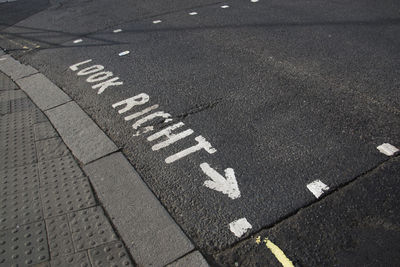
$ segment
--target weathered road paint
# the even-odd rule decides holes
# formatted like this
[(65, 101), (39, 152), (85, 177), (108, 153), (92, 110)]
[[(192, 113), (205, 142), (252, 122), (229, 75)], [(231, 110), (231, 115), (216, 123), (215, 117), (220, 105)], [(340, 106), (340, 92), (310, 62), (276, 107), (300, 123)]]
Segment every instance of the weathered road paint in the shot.
[(78, 40), (74, 40), (73, 43), (76, 43), (74, 44), (82, 42), (84, 40), (80, 39), (76, 39)]
[[(113, 73), (108, 71), (106, 72), (99, 72), (103, 70), (104, 70), (104, 66), (100, 65), (96, 64), (98, 65), (93, 65), (82, 69), (77, 72), (78, 77), (79, 76), (85, 76), (91, 74), (93, 74), (86, 79), (87, 82), (92, 83), (96, 82), (101, 81), (103, 82), (101, 82), (92, 86), (93, 89), (98, 89), (97, 95), (98, 94), (100, 94), (110, 87), (113, 87), (118, 86), (123, 84), (123, 82), (119, 80), (119, 77), (115, 77), (105, 81), (102, 80), (104, 80), (113, 76)], [(77, 71), (79, 68), (81, 66), (91, 62), (92, 58), (87, 60), (83, 61), (70, 66), (69, 68), (73, 71)]]
[(152, 146), (152, 150), (155, 151), (159, 150), (159, 149), (167, 147), (172, 144), (190, 135), (194, 132), (192, 129), (188, 129), (184, 131), (177, 134), (173, 134), (172, 131), (183, 126), (184, 125), (183, 121), (173, 125), (165, 128), (158, 132), (152, 135), (147, 138), (148, 141), (153, 141), (163, 136), (167, 139), (157, 144)]
[(240, 238), (242, 236), (250, 229), (252, 228), (251, 224), (248, 222), (246, 218), (241, 218), (230, 223), (229, 226), (231, 232), (234, 233), (235, 236)]
[(210, 166), (208, 163), (203, 163), (199, 166), (205, 174), (212, 179), (204, 182), (204, 186), (222, 193), (228, 195), (228, 197), (232, 199), (236, 199), (240, 197), (240, 192), (233, 169), (229, 168), (225, 169), (225, 177), (220, 174), (212, 168)]
[[(284, 267), (294, 267), (293, 263), (284, 253), (280, 248), (267, 238), (266, 237), (263, 241), (266, 245), (267, 249), (268, 247), (272, 253), (276, 258), (282, 265)], [(260, 244), (261, 242), (261, 238), (259, 235), (256, 239), (256, 244)]]
[(203, 149), (210, 154), (217, 152), (218, 151), (214, 148), (212, 146), (209, 142), (205, 140), (205, 138), (201, 136), (197, 136), (195, 139), (196, 142), (197, 140), (197, 144), (181, 151), (173, 155), (166, 158), (165, 162), (169, 164), (187, 156), (195, 152), (199, 151)]
[(382, 153), (388, 156), (392, 156), (399, 151), (399, 149), (392, 145), (388, 143), (385, 143), (381, 145), (376, 148)]
[(125, 107), (119, 110), (118, 113), (121, 114), (122, 114), (128, 111), (133, 108), (133, 107), (138, 105), (142, 105), (148, 102), (150, 98), (149, 97), (147, 94), (143, 93), (142, 93), (133, 97), (123, 100), (112, 105), (112, 106), (114, 109), (122, 105), (125, 105)]
[(325, 191), (329, 190), (329, 187), (321, 181), (320, 180), (316, 180), (307, 185), (307, 187), (316, 198), (319, 198), (324, 192)]
[(92, 59), (88, 59), (88, 60), (83, 61), (70, 66), (69, 68), (73, 71), (77, 71), (79, 66), (92, 62)]
[(139, 112), (137, 112), (128, 116), (127, 115), (124, 119), (125, 121), (129, 121), (133, 119), (137, 118), (144, 115), (145, 114), (149, 113), (150, 111), (155, 110), (159, 108), (159, 105), (157, 104), (146, 108)]
[[(118, 114), (122, 115), (125, 122), (132, 123), (131, 127), (136, 132), (131, 135), (137, 137), (146, 134), (150, 135), (145, 139), (149, 142), (154, 142), (151, 147), (152, 151), (158, 151), (161, 149), (167, 149), (172, 145), (183, 139), (191, 136), (195, 132), (191, 129), (182, 129), (185, 124), (179, 121), (172, 124), (166, 124), (174, 120), (173, 115), (158, 109), (161, 107), (157, 104), (149, 105), (150, 97), (147, 93), (141, 93), (111, 105), (113, 109), (118, 109)], [(93, 89), (98, 89), (98, 94), (102, 94), (106, 88), (113, 86), (118, 86), (124, 83), (110, 71), (106, 71), (103, 65), (97, 64), (86, 66), (93, 61), (89, 59), (77, 63), (68, 67), (79, 76), (86, 76), (86, 82), (91, 83), (98, 83), (92, 86)], [(203, 186), (226, 195), (232, 199), (238, 199), (241, 195), (235, 175), (233, 168), (225, 168), (225, 177), (209, 166), (209, 164), (204, 162), (199, 165), (204, 174), (211, 179), (204, 182)], [(199, 135), (193, 139), (197, 143), (170, 156), (165, 159), (165, 164), (170, 164), (189, 156), (194, 153), (204, 151), (211, 155), (218, 151), (203, 136)], [(230, 229), (238, 238), (248, 231), (252, 227), (245, 217), (229, 224)], [(158, 126), (165, 124), (158, 132), (148, 134), (155, 130), (153, 124)]]

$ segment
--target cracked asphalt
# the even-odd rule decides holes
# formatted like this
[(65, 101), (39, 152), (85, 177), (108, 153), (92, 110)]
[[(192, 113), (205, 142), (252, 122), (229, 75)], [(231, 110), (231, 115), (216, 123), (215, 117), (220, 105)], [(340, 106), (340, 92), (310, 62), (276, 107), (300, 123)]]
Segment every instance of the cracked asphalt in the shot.
[[(385, 142), (400, 148), (400, 75), (400, 3), (396, 1), (325, 1), (263, 1), (255, 2), (239, 0), (219, 1), (109, 1), (103, 0), (19, 1), (0, 4), (0, 47), (20, 60), (37, 68), (75, 100), (121, 149), (147, 184), (188, 236), (212, 264), (254, 266), (279, 265), (278, 259), (267, 246), (255, 243), (258, 236), (272, 240), (294, 264), (301, 266), (397, 266), (400, 262), (398, 242), (400, 238), (398, 187), (399, 169), (398, 153), (390, 157), (380, 152), (377, 147)], [(208, 162), (221, 175), (228, 167), (234, 170), (241, 196), (236, 199), (202, 185), (208, 178), (198, 165)], [(181, 130), (192, 129), (194, 133), (158, 151), (151, 150), (155, 143), (147, 140), (150, 135), (178, 122), (185, 123)], [(124, 84), (109, 87), (99, 95), (87, 75), (78, 75), (80, 70), (98, 64)], [(172, 121), (157, 118), (140, 126), (141, 134), (136, 137), (132, 124), (139, 119), (126, 121), (124, 117), (157, 104), (157, 110), (170, 114)], [(201, 150), (169, 164), (165, 163), (166, 158), (196, 144), (195, 138), (201, 134), (218, 152), (212, 153)], [(111, 105), (142, 93), (149, 95), (149, 101), (122, 115)], [(229, 228), (229, 223), (244, 217), (252, 226), (240, 237), (235, 236)], [(318, 199), (306, 186), (317, 179), (329, 187)], [(93, 60), (73, 71), (70, 66), (89, 59)], [(122, 51), (130, 51), (125, 56), (118, 56)], [(153, 130), (144, 132), (151, 125)]]

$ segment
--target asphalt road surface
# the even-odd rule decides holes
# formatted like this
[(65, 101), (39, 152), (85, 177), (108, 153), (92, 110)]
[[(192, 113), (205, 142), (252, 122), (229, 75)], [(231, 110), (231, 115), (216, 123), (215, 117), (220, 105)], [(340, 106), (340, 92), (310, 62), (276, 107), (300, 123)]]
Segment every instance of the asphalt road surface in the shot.
[(386, 156), (376, 148), (386, 142), (400, 148), (400, 2), (395, 0), (375, 1), (370, 0), (252, 1), (237, 0), (219, 1), (154, 0), (150, 1), (77, 1), (19, 1), (0, 4), (0, 47), (44, 73), (74, 99), (118, 145), (179, 225), (211, 263), (223, 265), (278, 265), (282, 260), (270, 244), (278, 246), (288, 260), (301, 266), (399, 266), (400, 260), (399, 156)]

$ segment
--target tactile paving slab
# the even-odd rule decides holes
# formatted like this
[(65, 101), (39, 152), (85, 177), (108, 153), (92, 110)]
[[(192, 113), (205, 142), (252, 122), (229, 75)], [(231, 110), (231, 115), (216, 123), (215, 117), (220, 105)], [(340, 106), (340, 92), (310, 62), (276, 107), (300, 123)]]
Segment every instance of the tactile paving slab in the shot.
[(39, 110), (37, 109), (33, 109), (29, 111), (16, 112), (10, 113), (0, 117), (0, 131), (9, 131), (30, 126), (36, 123), (47, 121), (47, 120), (46, 116)]
[(39, 161), (43, 161), (50, 160), (50, 159), (63, 157), (69, 155), (70, 153), (66, 146), (63, 142), (61, 138), (55, 137), (57, 138), (52, 138), (44, 140), (38, 141), (36, 143), (38, 158)]
[(35, 143), (19, 143), (17, 146), (13, 147), (1, 148), (2, 152), (0, 156), (0, 169), (13, 168), (20, 166), (27, 165), (37, 162), (36, 150)]
[(39, 186), (39, 180), (37, 164), (32, 164), (30, 165), (25, 165), (20, 167), (8, 169), (0, 170), (0, 195), (4, 196), (12, 194), (19, 192), (30, 190)]
[(44, 161), (39, 163), (39, 169), (40, 185), (47, 185), (53, 183), (58, 183), (67, 182), (70, 180), (75, 180), (84, 176), (84, 175), (80, 168), (71, 155), (70, 156), (59, 158), (53, 159), (48, 161)]
[(10, 101), (0, 101), (0, 115), (3, 115), (11, 112), (11, 108)]
[(61, 256), (66, 255), (73, 254), (74, 251), (71, 234), (69, 227), (67, 215), (55, 217), (46, 220), (46, 224), (48, 233), (49, 243), (51, 256), (52, 258)]
[(58, 183), (49, 185), (41, 189), (41, 196), (43, 205), (43, 209), (45, 217), (46, 218), (64, 214), (69, 212), (78, 210), (93, 206), (96, 204), (90, 185), (86, 177), (72, 181), (58, 184)]
[(15, 113), (11, 113), (0, 117), (0, 131), (6, 131), (10, 132), (16, 129), (24, 128), (33, 125), (33, 118), (30, 112), (17, 112)]
[(46, 233), (44, 222), (43, 221), (26, 225), (13, 229), (0, 232), (0, 266), (24, 266), (37, 264), (48, 260), (49, 258)]
[(26, 192), (15, 194), (5, 196), (0, 199), (0, 230), (2, 230), (19, 226), (33, 222), (38, 221), (43, 219), (42, 213), (42, 209), (38, 190), (33, 190)]
[(27, 98), (27, 95), (21, 90), (9, 90), (5, 91), (0, 91), (0, 101), (9, 101), (22, 98)]
[(17, 89), (17, 85), (7, 76), (4, 74), (0, 72), (0, 90), (13, 90)]
[(58, 135), (54, 128), (53, 127), (50, 122), (40, 122), (42, 123), (35, 124), (34, 127), (35, 140), (37, 141), (39, 140), (48, 139), (53, 137), (57, 137)]
[(18, 98), (10, 101), (11, 111), (12, 113), (16, 112), (29, 111), (33, 110), (37, 110), (37, 108), (33, 102), (28, 98)]
[(28, 144), (34, 145), (34, 133), (33, 126), (28, 126), (28, 127), (17, 129), (12, 129), (8, 130), (0, 131), (0, 148), (3, 149), (16, 148), (20, 148)]
[(113, 241), (117, 240), (117, 237), (114, 232), (101, 207), (95, 207), (72, 213), (73, 214), (68, 214), (71, 229), (72, 233), (72, 237), (74, 245), (76, 251), (79, 251), (97, 246)]
[(51, 261), (51, 266), (54, 267), (68, 267), (72, 266), (81, 267), (91, 267), (88, 256), (86, 250), (85, 252), (81, 252), (70, 255), (58, 257)]
[(117, 242), (108, 243), (106, 244), (89, 250), (89, 257), (93, 267), (108, 266), (134, 266), (130, 259), (122, 243), (119, 241)]

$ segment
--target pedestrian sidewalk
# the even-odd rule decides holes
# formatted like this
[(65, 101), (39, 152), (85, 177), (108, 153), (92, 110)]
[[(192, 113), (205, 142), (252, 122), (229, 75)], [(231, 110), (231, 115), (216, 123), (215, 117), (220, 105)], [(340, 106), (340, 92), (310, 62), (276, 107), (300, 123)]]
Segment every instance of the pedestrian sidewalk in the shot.
[(166, 210), (118, 148), (87, 114), (61, 89), (31, 66), (22, 64), (0, 50), (0, 233), (0, 266), (167, 266), (171, 267), (190, 266), (208, 266), (207, 262)]
[(97, 200), (89, 181), (73, 156), (56, 132), (47, 118), (17, 86), (4, 74), (0, 72), (0, 151), (0, 266), (20, 266), (42, 264), (41, 266), (133, 266), (132, 261), (124, 246)]

